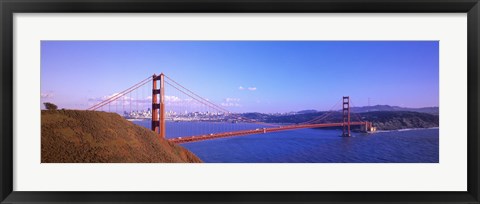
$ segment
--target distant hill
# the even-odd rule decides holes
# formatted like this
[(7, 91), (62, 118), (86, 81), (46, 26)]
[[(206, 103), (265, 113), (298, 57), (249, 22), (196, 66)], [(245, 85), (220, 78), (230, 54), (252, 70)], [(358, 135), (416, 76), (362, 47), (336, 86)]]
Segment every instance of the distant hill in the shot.
[[(373, 125), (380, 130), (395, 130), (399, 129), (422, 128), (426, 128), (439, 127), (439, 116), (431, 114), (418, 112), (406, 111), (378, 111), (374, 112), (369, 112), (359, 113), (359, 117), (361, 117), (361, 120), (373, 122)], [(352, 116), (352, 120), (356, 120), (355, 116)]]
[(301, 114), (314, 113), (319, 112), (316, 110), (304, 110), (296, 112), (297, 114)]
[[(431, 107), (413, 108), (401, 107), (397, 106), (381, 105), (376, 105), (374, 106), (353, 107), (350, 107), (351, 112), (361, 113), (364, 112), (385, 111), (407, 111), (414, 112), (427, 113), (435, 115), (439, 115), (439, 108), (437, 107)], [(322, 112), (320, 111), (315, 110), (311, 109), (313, 110), (304, 110), (296, 112), (296, 114), (307, 114), (311, 113)]]
[(407, 111), (414, 112), (427, 113), (435, 115), (439, 115), (439, 108), (437, 107), (433, 107), (413, 108), (409, 108), (396, 106), (382, 105), (377, 105), (373, 106), (354, 107), (350, 107), (350, 111), (360, 113), (365, 112), (384, 111)]
[(50, 111), (42, 110), (41, 115), (41, 163), (166, 163), (191, 163), (202, 162), (200, 159), (186, 149), (178, 145), (172, 143), (164, 139), (157, 138), (156, 134), (148, 129), (136, 125), (126, 120), (119, 115), (114, 113), (88, 111), (66, 110)]
[[(351, 115), (351, 121), (358, 121), (360, 120), (373, 122), (374, 126), (381, 130), (392, 130), (412, 128), (424, 128), (439, 127), (439, 116), (431, 114), (411, 111), (371, 111), (373, 112), (353, 113)], [(278, 116), (274, 115), (257, 114), (253, 115), (248, 115), (250, 119), (254, 119), (258, 121), (269, 123), (294, 123), (292, 124), (307, 122), (324, 115), (327, 112), (313, 112), (315, 113), (310, 113), (290, 115), (282, 115)], [(342, 113), (339, 111), (332, 113), (324, 119), (316, 121), (314, 123), (334, 123), (343, 121)]]

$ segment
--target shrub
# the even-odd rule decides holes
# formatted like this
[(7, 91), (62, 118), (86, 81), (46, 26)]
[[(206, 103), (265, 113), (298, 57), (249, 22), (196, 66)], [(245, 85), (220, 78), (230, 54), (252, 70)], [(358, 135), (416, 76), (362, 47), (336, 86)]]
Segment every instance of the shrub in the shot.
[(47, 102), (45, 103), (44, 104), (45, 108), (48, 110), (57, 110), (58, 107), (56, 107), (58, 106), (52, 103)]

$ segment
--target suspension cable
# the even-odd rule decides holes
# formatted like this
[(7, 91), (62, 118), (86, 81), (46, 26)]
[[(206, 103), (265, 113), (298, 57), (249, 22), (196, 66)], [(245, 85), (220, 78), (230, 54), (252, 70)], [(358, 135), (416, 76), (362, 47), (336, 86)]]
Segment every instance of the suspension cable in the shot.
[(329, 110), (323, 114), (312, 119), (308, 121), (300, 123), (301, 124), (309, 124), (317, 121), (322, 120), (329, 116), (334, 112), (335, 112), (334, 110), (337, 105), (339, 105), (339, 104), (342, 100), (343, 99), (339, 99), (330, 109), (331, 110)]
[(101, 103), (96, 104), (86, 110), (95, 110), (105, 105), (109, 104), (114, 101), (120, 97), (124, 96), (124, 95), (129, 93), (133, 91), (146, 84), (148, 81), (153, 76), (149, 76), (149, 77), (132, 86), (125, 90), (119, 93), (118, 93), (111, 97), (105, 100), (100, 102)]
[(198, 95), (192, 91), (183, 86), (177, 82), (166, 75), (164, 75), (164, 76), (175, 84), (184, 89), (191, 94), (199, 98), (207, 103), (211, 104), (213, 106), (218, 107), (216, 108), (221, 109), (225, 112), (228, 113), (230, 112), (226, 109), (214, 103), (213, 103), (206, 99)]

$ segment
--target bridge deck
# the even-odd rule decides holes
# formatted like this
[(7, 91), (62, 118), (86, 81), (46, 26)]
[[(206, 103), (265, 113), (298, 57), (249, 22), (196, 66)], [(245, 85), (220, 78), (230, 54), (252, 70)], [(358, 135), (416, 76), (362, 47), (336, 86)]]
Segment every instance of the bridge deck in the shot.
[[(258, 134), (274, 132), (290, 130), (299, 129), (311, 128), (334, 127), (342, 127), (344, 123), (324, 123), (322, 124), (314, 124), (294, 125), (290, 125), (277, 127), (265, 128), (259, 128), (251, 130), (242, 130), (229, 132), (219, 133), (215, 133), (204, 135), (182, 137), (167, 139), (170, 141), (178, 144), (183, 143), (194, 142), (214, 139), (227, 137), (242, 136), (254, 134)], [(350, 125), (366, 125), (367, 122), (351, 122)]]

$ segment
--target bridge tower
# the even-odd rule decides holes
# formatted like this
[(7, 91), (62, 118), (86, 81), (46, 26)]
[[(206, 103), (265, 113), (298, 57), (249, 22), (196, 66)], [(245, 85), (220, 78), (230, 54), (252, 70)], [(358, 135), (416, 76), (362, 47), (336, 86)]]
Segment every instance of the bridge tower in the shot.
[(349, 96), (344, 96), (343, 99), (343, 104), (342, 108), (343, 116), (343, 131), (342, 136), (349, 137), (351, 136), (350, 125), (350, 101)]
[[(153, 84), (152, 95), (152, 117), (151, 130), (158, 134), (159, 138), (165, 138), (165, 115), (164, 86), (164, 74), (162, 73), (158, 76), (154, 74), (152, 77)], [(160, 83), (157, 82), (159, 81)]]

